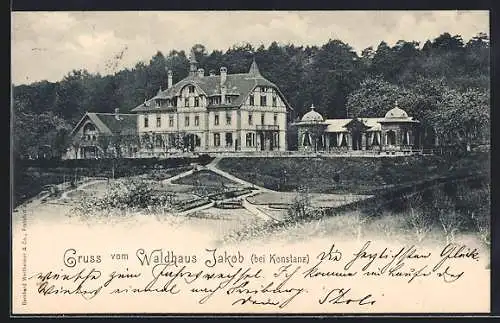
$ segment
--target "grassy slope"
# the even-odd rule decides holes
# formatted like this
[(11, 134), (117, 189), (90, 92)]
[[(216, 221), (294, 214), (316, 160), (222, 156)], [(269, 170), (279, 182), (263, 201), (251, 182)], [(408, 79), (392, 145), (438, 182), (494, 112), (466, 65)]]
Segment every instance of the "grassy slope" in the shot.
[(405, 184), (443, 176), (449, 177), (480, 173), (489, 174), (490, 167), (489, 160), (489, 154), (481, 153), (469, 155), (465, 157), (417, 156), (389, 158), (315, 158), (224, 158), (217, 164), (220, 168), (246, 180), (271, 189), (283, 191), (292, 191), (301, 185), (307, 187), (311, 192), (332, 193), (371, 193), (381, 188), (401, 184)]

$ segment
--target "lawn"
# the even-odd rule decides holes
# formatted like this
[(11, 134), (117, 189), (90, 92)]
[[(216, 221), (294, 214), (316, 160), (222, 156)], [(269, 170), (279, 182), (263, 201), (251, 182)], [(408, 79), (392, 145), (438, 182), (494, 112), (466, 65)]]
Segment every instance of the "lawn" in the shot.
[(476, 153), (465, 157), (419, 156), (372, 158), (354, 157), (331, 158), (325, 157), (269, 158), (230, 157), (221, 159), (218, 164), (219, 168), (245, 180), (270, 189), (287, 192), (293, 191), (302, 186), (307, 187), (310, 192), (321, 193), (335, 193), (372, 194), (380, 190), (400, 185), (441, 177), (465, 176), (478, 173), (489, 174), (490, 165), (489, 158), (489, 153)]
[(241, 187), (241, 185), (230, 180), (209, 170), (200, 170), (192, 174), (173, 181), (174, 184), (190, 185), (194, 186), (227, 187)]

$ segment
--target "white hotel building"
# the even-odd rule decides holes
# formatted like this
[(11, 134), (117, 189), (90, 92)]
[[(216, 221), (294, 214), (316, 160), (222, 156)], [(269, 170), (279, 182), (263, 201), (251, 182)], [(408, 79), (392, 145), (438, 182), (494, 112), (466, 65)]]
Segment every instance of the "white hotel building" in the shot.
[(132, 113), (137, 113), (137, 129), (141, 142), (141, 154), (152, 154), (156, 155), (178, 149), (203, 152), (248, 151), (283, 151), (287, 150), (286, 134), (288, 121), (287, 114), (292, 109), (277, 86), (262, 76), (255, 61), (251, 65), (248, 73), (228, 74), (226, 67), (221, 67), (219, 76), (212, 72), (206, 76), (203, 69), (197, 69), (197, 63), (191, 54), (189, 76), (174, 84), (172, 72), (168, 71), (167, 89), (158, 91), (157, 95), (133, 109)]

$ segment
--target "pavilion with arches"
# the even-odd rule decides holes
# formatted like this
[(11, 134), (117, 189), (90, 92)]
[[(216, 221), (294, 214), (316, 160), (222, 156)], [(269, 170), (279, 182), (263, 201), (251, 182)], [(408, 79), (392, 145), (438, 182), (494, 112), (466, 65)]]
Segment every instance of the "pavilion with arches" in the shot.
[(383, 118), (365, 118), (361, 117), (346, 119), (325, 119), (312, 104), (309, 111), (303, 115), (301, 119), (293, 124), (297, 129), (297, 146), (299, 151), (327, 152), (331, 153), (349, 151), (402, 152), (413, 152), (421, 147), (420, 130), (420, 122), (407, 114), (403, 109), (399, 108), (396, 100), (395, 106), (388, 111)]

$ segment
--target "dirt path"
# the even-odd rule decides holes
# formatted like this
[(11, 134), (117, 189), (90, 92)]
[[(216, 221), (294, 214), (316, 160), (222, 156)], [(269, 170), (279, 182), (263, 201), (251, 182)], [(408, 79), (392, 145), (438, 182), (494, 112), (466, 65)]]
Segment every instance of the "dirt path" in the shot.
[(81, 185), (76, 187), (76, 188), (64, 191), (61, 195), (59, 199), (66, 199), (68, 198), (68, 194), (77, 190), (80, 190), (88, 186), (105, 181), (101, 179), (97, 180), (92, 180)]

